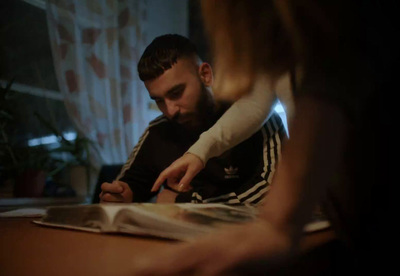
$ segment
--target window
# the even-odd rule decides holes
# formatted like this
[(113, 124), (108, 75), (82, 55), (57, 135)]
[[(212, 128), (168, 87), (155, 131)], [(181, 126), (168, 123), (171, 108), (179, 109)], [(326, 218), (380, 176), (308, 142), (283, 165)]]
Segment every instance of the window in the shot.
[[(51, 53), (44, 7), (44, 1), (2, 0), (0, 4), (0, 33), (2, 40), (0, 47), (0, 84), (3, 89), (10, 81), (14, 80), (11, 89), (13, 93), (6, 103), (12, 116), (12, 120), (7, 123), (3, 130), (12, 149), (28, 149), (36, 151), (41, 148), (47, 151), (57, 146), (58, 142), (52, 130), (45, 126), (37, 117), (36, 113), (54, 126), (68, 138), (73, 140), (76, 136), (76, 131), (66, 111), (61, 93), (59, 91)], [(3, 159), (0, 165), (0, 201), (15, 197), (14, 185), (15, 181), (9, 180), (10, 172), (7, 168), (9, 164)], [(73, 195), (73, 191), (66, 188), (65, 183), (56, 183), (54, 178), (46, 177), (47, 182), (42, 197), (65, 197)], [(69, 158), (66, 154), (50, 153), (51, 157), (64, 160)], [(4, 142), (4, 136), (0, 141)]]
[[(4, 88), (11, 79), (15, 78), (12, 88), (15, 92), (13, 97), (8, 101), (13, 117), (12, 123), (8, 123), (5, 130), (13, 146), (24, 146), (31, 149), (38, 149), (43, 147), (47, 150), (55, 147), (53, 133), (40, 122), (34, 114), (39, 114), (48, 121), (52, 122), (67, 137), (73, 139), (76, 135), (74, 127), (65, 109), (62, 96), (59, 90), (53, 63), (46, 20), (45, 0), (1, 0), (0, 5), (0, 34), (2, 38), (0, 45), (0, 86)], [(148, 41), (161, 34), (168, 33), (176, 33), (187, 34), (187, 5), (188, 1), (176, 0), (165, 1), (161, 0), (147, 0), (148, 12)], [(22, 200), (14, 198), (12, 182), (6, 181), (4, 170), (7, 164), (3, 162), (0, 166), (0, 210), (13, 200), (19, 204), (32, 205), (32, 201), (26, 198)], [(61, 197), (70, 195), (68, 188), (62, 182), (67, 178), (60, 176), (57, 180), (53, 177), (51, 181), (59, 181), (58, 187), (64, 187), (56, 193), (50, 189), (45, 189), (45, 196), (40, 199), (44, 205), (49, 205), (47, 199), (53, 196), (59, 196), (58, 202), (65, 202)], [(149, 103), (149, 116), (154, 117), (161, 112)], [(2, 141), (0, 136), (0, 146)]]

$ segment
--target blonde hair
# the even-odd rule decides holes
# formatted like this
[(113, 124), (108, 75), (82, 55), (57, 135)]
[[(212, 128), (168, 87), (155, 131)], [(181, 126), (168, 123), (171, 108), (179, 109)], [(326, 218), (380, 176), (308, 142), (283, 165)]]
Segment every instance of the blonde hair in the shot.
[(214, 90), (217, 96), (225, 99), (234, 100), (251, 91), (255, 78), (260, 74), (267, 74), (273, 83), (281, 76), (297, 67), (308, 66), (309, 61), (313, 59), (313, 55), (322, 56), (335, 49), (338, 33), (335, 16), (338, 14), (336, 4), (324, 4), (324, 1), (298, 0), (254, 0), (250, 1), (238, 0), (201, 0), (204, 23), (207, 32), (210, 36), (210, 44), (214, 59), (214, 67), (215, 77)]

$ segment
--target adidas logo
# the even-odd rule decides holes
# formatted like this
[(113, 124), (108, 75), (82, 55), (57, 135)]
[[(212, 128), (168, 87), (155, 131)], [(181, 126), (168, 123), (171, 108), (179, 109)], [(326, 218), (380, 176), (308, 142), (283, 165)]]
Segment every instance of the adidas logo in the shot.
[(228, 168), (224, 168), (225, 173), (228, 175), (232, 175), (237, 174), (238, 170), (237, 166), (236, 168), (234, 168), (231, 166)]
[(224, 178), (226, 179), (239, 178), (238, 174), (237, 176), (238, 170), (237, 166), (236, 168), (235, 168), (231, 166), (228, 168), (224, 168), (225, 173), (225, 177)]

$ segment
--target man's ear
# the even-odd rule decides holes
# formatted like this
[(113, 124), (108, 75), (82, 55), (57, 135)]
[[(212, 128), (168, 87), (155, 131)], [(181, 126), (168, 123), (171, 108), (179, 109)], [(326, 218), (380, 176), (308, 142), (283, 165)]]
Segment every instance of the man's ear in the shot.
[(202, 82), (207, 86), (212, 86), (213, 82), (213, 74), (211, 65), (205, 62), (203, 62), (199, 67), (199, 74)]

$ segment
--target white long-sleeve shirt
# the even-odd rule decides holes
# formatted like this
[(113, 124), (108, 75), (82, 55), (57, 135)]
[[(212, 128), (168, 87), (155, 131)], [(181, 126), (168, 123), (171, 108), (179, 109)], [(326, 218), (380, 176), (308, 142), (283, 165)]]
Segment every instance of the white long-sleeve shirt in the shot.
[(288, 123), (293, 115), (294, 109), (289, 74), (287, 74), (277, 81), (274, 91), (267, 91), (265, 87), (270, 87), (269, 82), (265, 77), (260, 76), (257, 80), (252, 91), (235, 102), (215, 124), (207, 131), (202, 134), (195, 144), (192, 145), (187, 152), (197, 155), (205, 165), (209, 159), (213, 157), (219, 156), (227, 150), (235, 146), (248, 138), (261, 128), (263, 124), (270, 116), (273, 107), (278, 98), (285, 108)]

